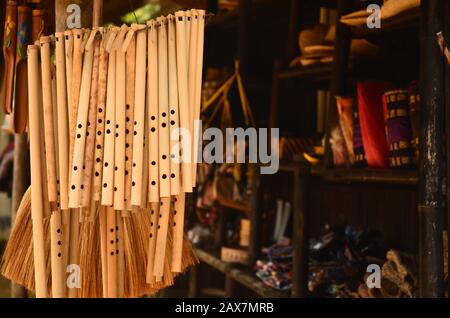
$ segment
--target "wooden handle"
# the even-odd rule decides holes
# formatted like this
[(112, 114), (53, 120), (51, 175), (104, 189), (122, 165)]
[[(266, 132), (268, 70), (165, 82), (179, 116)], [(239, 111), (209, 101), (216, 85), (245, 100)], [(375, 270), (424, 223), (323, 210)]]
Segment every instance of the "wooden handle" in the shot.
[[(148, 245), (147, 264), (146, 282), (149, 284), (153, 284), (155, 282), (154, 271), (155, 254), (156, 246), (158, 221), (159, 217), (159, 212), (160, 202), (152, 202), (150, 205), (150, 209), (149, 213), (151, 214), (150, 221), (151, 221), (150, 226), (149, 241)], [(147, 214), (147, 211), (143, 212)]]
[[(115, 93), (110, 94), (107, 94), (106, 103), (105, 123), (104, 144), (103, 152), (104, 154), (103, 162), (102, 183), (101, 204), (107, 206), (113, 206), (114, 170), (114, 157), (115, 149), (114, 137), (115, 131)], [(112, 50), (109, 54), (107, 92), (115, 92), (116, 60), (116, 52)]]
[(98, 80), (98, 94), (97, 117), (95, 139), (95, 151), (94, 156), (95, 160), (94, 165), (94, 175), (93, 198), (94, 202), (99, 202), (101, 198), (103, 167), (103, 163), (104, 135), (106, 102), (108, 67), (108, 63), (109, 55), (104, 47), (104, 39), (100, 47), (99, 77)]
[(144, 141), (145, 104), (146, 80), (146, 38), (147, 32), (144, 30), (136, 33), (136, 68), (134, 110), (134, 123), (132, 159), (133, 163), (132, 168), (131, 199), (132, 206), (140, 206), (142, 202), (142, 179), (143, 169)]
[(161, 198), (159, 212), (155, 252), (154, 261), (153, 276), (155, 277), (156, 281), (160, 281), (163, 276), (167, 241), (168, 227), (169, 216), (170, 210), (170, 206), (171, 202), (169, 197)]
[(184, 11), (175, 12), (176, 24), (177, 66), (178, 93), (180, 126), (181, 140), (181, 149), (182, 153), (181, 158), (182, 190), (185, 192), (192, 192), (191, 180), (192, 180), (191, 174), (192, 170), (190, 162), (191, 155), (190, 132), (190, 123), (188, 87), (187, 64), (187, 60), (186, 37), (186, 17)]
[(168, 70), (167, 47), (167, 22), (165, 18), (160, 17), (156, 20), (160, 23), (158, 30), (158, 98), (159, 106), (158, 111), (159, 125), (157, 126), (159, 141), (158, 140), (159, 158), (159, 185), (160, 197), (170, 197), (170, 146), (169, 117), (168, 92)]
[(42, 85), (42, 98), (43, 102), (44, 124), (45, 145), (46, 163), (47, 178), (48, 200), (53, 203), (57, 202), (56, 168), (56, 156), (54, 139), (55, 131), (53, 124), (53, 111), (52, 90), (51, 67), (50, 47), (51, 41), (49, 37), (42, 37), (40, 41), (41, 49), (41, 63)]
[(158, 133), (159, 122), (158, 109), (158, 40), (156, 23), (153, 19), (147, 23), (149, 28), (148, 37), (148, 56), (147, 91), (148, 116), (147, 119), (149, 127), (148, 131), (149, 151), (149, 202), (159, 202), (159, 170), (158, 147), (159, 140)]
[(132, 209), (131, 193), (132, 185), (133, 141), (134, 137), (133, 133), (134, 131), (135, 86), (136, 66), (136, 38), (132, 36), (128, 44), (126, 52), (126, 122), (125, 159), (129, 159), (125, 161), (125, 209), (130, 212)]
[(170, 150), (170, 191), (171, 195), (178, 195), (180, 192), (180, 168), (179, 161), (174, 159), (179, 153), (179, 109), (178, 94), (177, 73), (176, 52), (175, 17), (171, 15), (168, 18), (168, 65), (169, 73), (168, 77), (169, 89), (169, 118)]
[(39, 88), (40, 79), (39, 72), (39, 60), (38, 56), (39, 50), (38, 46), (31, 44), (28, 48), (28, 77), (30, 81), (28, 88), (30, 123), (29, 121), (30, 135), (30, 146), (31, 182), (32, 186), (31, 197), (31, 211), (33, 227), (33, 251), (34, 261), (35, 281), (36, 297), (41, 298), (48, 296), (46, 280), (46, 266), (44, 240), (43, 215), (43, 207), (41, 179), (41, 160), (40, 155), (41, 151), (40, 146), (40, 139), (39, 106), (40, 95)]
[(56, 59), (56, 72), (57, 94), (58, 133), (57, 135), (58, 139), (58, 151), (59, 173), (60, 203), (61, 210), (68, 210), (68, 181), (69, 159), (69, 138), (68, 123), (67, 100), (65, 53), (64, 33), (60, 32), (55, 34), (55, 42), (56, 47), (55, 51)]
[(124, 204), (125, 192), (124, 186), (125, 184), (125, 147), (126, 104), (126, 59), (125, 52), (120, 51), (121, 43), (118, 42), (123, 42), (123, 36), (121, 31), (121, 33), (116, 40), (116, 83), (115, 92), (116, 96), (115, 101), (115, 150), (114, 154), (115, 158), (114, 169), (114, 210), (123, 210), (125, 206)]
[(86, 136), (87, 121), (89, 102), (91, 81), (93, 62), (94, 50), (91, 49), (85, 52), (84, 57), (80, 93), (77, 113), (75, 137), (73, 156), (71, 168), (71, 172), (69, 196), (69, 208), (76, 208), (80, 206), (81, 190), (85, 187), (82, 183), (83, 179), (83, 171)]
[(185, 196), (184, 192), (181, 192), (180, 195), (174, 197), (173, 209), (171, 211), (173, 218), (173, 222), (172, 227), (173, 233), (172, 240), (173, 238), (172, 250), (171, 271), (178, 273), (182, 271), (182, 257), (184, 234), (184, 226), (185, 204)]
[(112, 207), (106, 207), (107, 234), (107, 249), (108, 253), (107, 264), (108, 273), (107, 274), (107, 285), (108, 289), (107, 296), (109, 298), (116, 298), (118, 290), (117, 289), (117, 283), (118, 277), (117, 272), (118, 268), (117, 259), (117, 234), (116, 213)]
[(199, 151), (199, 142), (200, 136), (202, 132), (198, 121), (200, 120), (201, 96), (202, 81), (203, 63), (204, 37), (205, 14), (205, 10), (197, 10), (198, 23), (197, 24), (197, 34), (196, 67), (195, 88), (194, 103), (193, 107), (194, 111), (194, 119), (193, 142), (193, 154), (194, 162), (192, 176), (192, 186), (195, 187), (196, 185), (196, 181)]

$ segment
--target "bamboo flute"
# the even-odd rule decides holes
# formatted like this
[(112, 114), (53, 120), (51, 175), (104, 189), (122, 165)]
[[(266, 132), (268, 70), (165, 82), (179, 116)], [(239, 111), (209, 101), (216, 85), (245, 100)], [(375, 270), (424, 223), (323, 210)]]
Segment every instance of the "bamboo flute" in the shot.
[(194, 135), (195, 103), (196, 80), (197, 72), (197, 62), (198, 38), (197, 40), (198, 32), (197, 33), (198, 25), (198, 15), (197, 10), (192, 9), (191, 12), (191, 24), (189, 44), (189, 61), (188, 65), (189, 105), (189, 112), (190, 116), (189, 121), (191, 137), (191, 170), (192, 168), (191, 176), (191, 187), (195, 186), (192, 181), (196, 177), (192, 174), (194, 173), (196, 164), (195, 159), (196, 155), (195, 154), (196, 150), (194, 147)]
[(123, 25), (120, 32), (115, 41), (114, 48), (113, 48), (116, 52), (116, 64), (115, 111), (115, 128), (114, 177), (114, 209), (117, 211), (122, 211), (125, 207), (124, 203), (125, 193), (124, 184), (125, 186), (125, 148), (126, 102), (126, 58), (125, 53), (121, 49), (124, 38), (128, 29), (127, 25)]
[(159, 214), (159, 202), (150, 202), (150, 210), (151, 218), (149, 238), (148, 246), (147, 263), (146, 281), (149, 285), (155, 283), (154, 269), (155, 255), (156, 246), (157, 230)]
[(158, 106), (158, 36), (157, 32), (156, 21), (152, 20), (147, 22), (147, 26), (149, 27), (148, 38), (148, 56), (147, 91), (147, 101), (148, 115), (147, 120), (149, 124), (148, 134), (149, 150), (149, 198), (148, 197), (149, 202), (159, 202), (159, 176), (158, 143), (159, 143), (158, 130), (159, 125)]
[(191, 179), (192, 181), (191, 173), (192, 171), (190, 162), (191, 156), (190, 131), (189, 119), (190, 121), (189, 107), (188, 80), (187, 71), (187, 62), (186, 37), (186, 17), (184, 11), (179, 11), (175, 13), (176, 21), (176, 42), (177, 64), (177, 73), (179, 101), (179, 111), (181, 139), (181, 145), (182, 151), (181, 160), (182, 190), (185, 192), (192, 192)]
[(171, 271), (177, 273), (182, 272), (182, 258), (184, 235), (184, 223), (185, 201), (185, 193), (181, 192), (180, 194), (174, 198), (174, 203), (172, 212), (173, 216), (173, 241), (172, 248)]
[(134, 108), (134, 125), (132, 151), (132, 161), (133, 161), (131, 173), (132, 178), (131, 189), (131, 204), (134, 206), (141, 206), (142, 200), (142, 187), (144, 140), (144, 132), (146, 94), (146, 46), (147, 34), (146, 30), (142, 30), (136, 32), (136, 64)]
[[(84, 215), (92, 221), (93, 216), (91, 206), (92, 190), (93, 181), (92, 177), (95, 159), (94, 158), (95, 141), (96, 137), (95, 133), (96, 131), (98, 96), (98, 83), (99, 73), (100, 51), (100, 40), (95, 39), (93, 45), (94, 54), (90, 93), (88, 113), (86, 127), (86, 138), (84, 159), (83, 172), (83, 178), (82, 185), (85, 187), (82, 189), (81, 206), (84, 208), (83, 211), (89, 213)], [(95, 34), (97, 30), (93, 33)]]
[(195, 89), (193, 111), (194, 109), (194, 118), (193, 141), (193, 153), (194, 161), (192, 177), (192, 186), (195, 187), (196, 185), (197, 169), (197, 165), (199, 154), (199, 144), (200, 134), (201, 134), (199, 122), (200, 118), (201, 98), (202, 78), (203, 64), (204, 36), (205, 14), (205, 10), (197, 10), (198, 15), (197, 16), (198, 23), (197, 24), (197, 34), (196, 67), (196, 73), (194, 85)]
[[(114, 197), (113, 198), (114, 176), (114, 155), (110, 155), (115, 153), (114, 147), (115, 147), (114, 139), (115, 129), (115, 94), (107, 94), (106, 102), (105, 123), (104, 145), (103, 152), (104, 156), (103, 161), (102, 184), (101, 204), (109, 207), (113, 205)], [(116, 51), (112, 49), (109, 53), (108, 71), (107, 92), (114, 92), (116, 83), (115, 77), (116, 75)], [(107, 42), (107, 51), (109, 48)]]
[(105, 48), (105, 36), (103, 32), (100, 48), (99, 77), (98, 75), (98, 98), (96, 127), (95, 140), (95, 149), (94, 156), (95, 160), (94, 164), (93, 197), (93, 201), (99, 202), (101, 198), (103, 163), (104, 134), (105, 120), (107, 85), (108, 59), (109, 55)]
[(170, 138), (169, 134), (168, 119), (169, 115), (168, 96), (168, 81), (167, 40), (167, 21), (165, 17), (160, 17), (156, 20), (160, 24), (158, 30), (158, 100), (159, 104), (158, 113), (160, 124), (157, 129), (159, 138), (158, 142), (159, 158), (159, 179), (160, 201), (160, 206), (155, 256), (154, 275), (157, 281), (161, 281), (163, 276), (167, 237), (170, 208), (170, 149), (169, 144)]
[(71, 167), (71, 172), (69, 196), (69, 208), (76, 208), (80, 207), (81, 201), (81, 192), (84, 187), (82, 183), (83, 179), (83, 170), (85, 149), (87, 128), (87, 121), (89, 105), (90, 90), (93, 64), (94, 51), (93, 47), (85, 52), (83, 66), (77, 114), (73, 159)]
[(45, 145), (46, 163), (47, 179), (48, 199), (51, 204), (52, 211), (56, 210), (56, 203), (58, 200), (57, 196), (56, 173), (56, 157), (54, 137), (55, 135), (55, 130), (53, 116), (53, 103), (52, 90), (51, 67), (50, 47), (51, 41), (50, 37), (41, 37), (40, 41), (41, 49), (41, 65), (42, 87), (43, 112), (44, 114), (44, 127)]
[(109, 207), (105, 207), (106, 211), (107, 233), (108, 250), (107, 267), (107, 298), (116, 298), (118, 290), (117, 287), (118, 277), (117, 272), (118, 268), (117, 259), (117, 235), (116, 212), (112, 207), (108, 206)]
[[(126, 158), (125, 165), (125, 208), (128, 212), (132, 210), (131, 192), (132, 184), (132, 174), (133, 152), (133, 141), (134, 123), (135, 93), (136, 59), (136, 38), (134, 34), (133, 24), (127, 35), (126, 60), (126, 127), (125, 154)], [(131, 39), (128, 39), (130, 33), (132, 34)]]
[[(72, 99), (72, 80), (73, 58), (73, 52), (74, 42), (72, 30), (68, 30), (64, 32), (65, 56), (65, 64), (66, 72), (65, 70), (66, 81), (67, 103), (68, 113), (69, 127), (71, 127)], [(70, 139), (69, 142), (73, 142)]]
[(108, 266), (107, 268), (108, 261), (108, 257), (107, 226), (106, 207), (99, 205), (99, 220), (100, 242), (100, 251), (102, 271), (102, 294), (105, 299), (108, 294)]
[(30, 150), (31, 177), (32, 189), (31, 209), (33, 229), (33, 251), (34, 261), (35, 283), (36, 297), (41, 298), (48, 297), (46, 278), (46, 268), (44, 239), (43, 216), (43, 206), (41, 180), (40, 136), (39, 109), (40, 105), (39, 101), (41, 97), (38, 84), (40, 81), (39, 71), (38, 46), (31, 44), (28, 48), (28, 78), (30, 82), (28, 86), (29, 106)]

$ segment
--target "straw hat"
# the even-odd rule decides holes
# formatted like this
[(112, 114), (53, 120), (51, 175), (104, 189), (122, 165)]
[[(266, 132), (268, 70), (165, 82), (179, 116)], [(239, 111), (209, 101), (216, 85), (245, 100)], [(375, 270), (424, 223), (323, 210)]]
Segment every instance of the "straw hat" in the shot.
[(325, 36), (327, 35), (328, 29), (328, 25), (320, 24), (316, 24), (313, 28), (309, 29), (306, 29), (300, 32), (299, 38), (299, 42), (300, 50), (302, 54), (305, 54), (304, 49), (310, 46), (319, 45), (323, 45), (325, 41)]
[(412, 10), (418, 8), (420, 5), (420, 0), (386, 0), (383, 5), (381, 9), (381, 18), (383, 19), (387, 19), (402, 13), (406, 11)]

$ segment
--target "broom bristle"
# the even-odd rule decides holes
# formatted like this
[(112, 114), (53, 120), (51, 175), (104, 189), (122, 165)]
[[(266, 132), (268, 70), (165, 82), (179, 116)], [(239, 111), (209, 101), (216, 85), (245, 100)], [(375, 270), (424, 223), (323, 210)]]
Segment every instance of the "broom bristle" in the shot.
[[(18, 208), (16, 215), (16, 219), (12, 227), (9, 239), (6, 246), (2, 259), (1, 270), (1, 274), (13, 282), (22, 286), (30, 291), (35, 291), (34, 265), (33, 250), (32, 222), (31, 217), (31, 187), (29, 187), (25, 193)], [(44, 225), (45, 247), (47, 263), (47, 286), (49, 291), (51, 291), (51, 277), (50, 273), (51, 269), (50, 258), (50, 237), (49, 233), (50, 227), (50, 217), (44, 218)]]

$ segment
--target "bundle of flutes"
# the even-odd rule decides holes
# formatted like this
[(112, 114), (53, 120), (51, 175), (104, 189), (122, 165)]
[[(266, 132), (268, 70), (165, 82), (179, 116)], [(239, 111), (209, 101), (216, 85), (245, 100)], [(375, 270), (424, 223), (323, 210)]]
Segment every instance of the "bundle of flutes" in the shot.
[[(175, 276), (198, 261), (184, 234), (185, 193), (192, 192), (195, 183), (198, 134), (196, 122), (200, 116), (200, 101), (205, 11), (192, 9), (131, 26), (71, 30), (41, 37), (39, 43), (28, 46), (28, 67), (29, 125), (32, 183), (18, 211), (18, 219), (32, 218), (20, 229), (14, 228), (3, 259), (2, 274), (36, 292), (36, 297), (135, 297), (152, 293), (172, 283)], [(55, 64), (51, 58), (54, 49)]]

